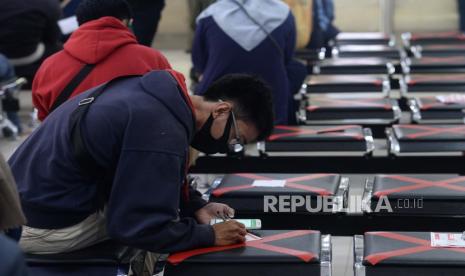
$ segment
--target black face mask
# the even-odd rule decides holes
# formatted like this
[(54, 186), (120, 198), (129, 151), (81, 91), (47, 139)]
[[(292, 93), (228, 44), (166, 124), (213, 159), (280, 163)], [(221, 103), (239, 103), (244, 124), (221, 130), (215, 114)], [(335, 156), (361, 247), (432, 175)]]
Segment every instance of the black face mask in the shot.
[(191, 144), (192, 147), (198, 150), (207, 154), (224, 153), (228, 152), (228, 146), (231, 128), (232, 122), (232, 116), (230, 115), (227, 122), (222, 136), (218, 139), (213, 138), (211, 134), (211, 129), (214, 119), (212, 113), (200, 130), (196, 133)]

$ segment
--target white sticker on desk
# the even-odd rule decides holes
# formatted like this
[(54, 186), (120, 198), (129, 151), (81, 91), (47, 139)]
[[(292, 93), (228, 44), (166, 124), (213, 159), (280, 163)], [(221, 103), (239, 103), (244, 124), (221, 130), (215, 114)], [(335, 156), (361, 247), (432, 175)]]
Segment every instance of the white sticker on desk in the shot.
[(255, 180), (252, 185), (252, 186), (257, 187), (285, 187), (286, 183), (286, 180)]
[(462, 237), (462, 233), (443, 233), (431, 232), (431, 246), (434, 247), (452, 247), (465, 248), (465, 241)]

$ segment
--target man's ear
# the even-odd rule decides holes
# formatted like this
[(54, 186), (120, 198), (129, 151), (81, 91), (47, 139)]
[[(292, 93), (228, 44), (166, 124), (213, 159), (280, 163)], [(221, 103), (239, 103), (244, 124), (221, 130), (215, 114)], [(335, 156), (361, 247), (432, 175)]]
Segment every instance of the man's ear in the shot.
[(221, 101), (217, 103), (212, 113), (214, 119), (215, 119), (221, 116), (228, 115), (232, 109), (232, 104), (228, 102), (225, 102)]

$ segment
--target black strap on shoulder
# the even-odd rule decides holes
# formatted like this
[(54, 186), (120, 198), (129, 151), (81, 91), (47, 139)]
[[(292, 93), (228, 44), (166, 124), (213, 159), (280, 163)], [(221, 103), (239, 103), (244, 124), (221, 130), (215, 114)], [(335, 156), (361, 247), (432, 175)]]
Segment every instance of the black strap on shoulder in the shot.
[(103, 210), (107, 200), (111, 186), (111, 181), (112, 177), (111, 172), (112, 168), (105, 168), (97, 162), (85, 145), (81, 129), (82, 122), (90, 107), (96, 100), (111, 84), (118, 80), (131, 77), (135, 77), (135, 75), (125, 76), (114, 79), (96, 88), (88, 97), (81, 100), (76, 108), (71, 115), (69, 124), (70, 130), (70, 136), (73, 155), (79, 166), (82, 173), (97, 182), (97, 190), (96, 205), (99, 210)]
[(74, 91), (91, 72), (95, 67), (97, 65), (93, 64), (86, 64), (73, 78), (60, 93), (53, 104), (50, 110), (50, 112), (54, 111), (57, 108), (67, 100), (68, 100)]
[(98, 167), (99, 167), (88, 151), (83, 141), (81, 131), (81, 123), (90, 106), (104, 91), (108, 84), (106, 83), (98, 88), (86, 98), (80, 101), (77, 108), (72, 112), (70, 119), (70, 124), (71, 134), (70, 136), (72, 144), (72, 149), (75, 157), (79, 165), (83, 171), (87, 174), (91, 176), (96, 176), (99, 174)]

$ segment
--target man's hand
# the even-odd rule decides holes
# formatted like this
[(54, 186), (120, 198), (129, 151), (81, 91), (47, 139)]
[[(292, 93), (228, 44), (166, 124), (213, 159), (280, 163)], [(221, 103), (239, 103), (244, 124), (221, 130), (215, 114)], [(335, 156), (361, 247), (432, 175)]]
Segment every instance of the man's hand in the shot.
[(231, 208), (227, 205), (219, 203), (209, 203), (202, 208), (195, 212), (195, 217), (199, 224), (210, 224), (210, 220), (217, 218), (224, 219), (233, 218), (234, 216), (234, 209)]
[(247, 233), (246, 229), (244, 225), (234, 220), (231, 220), (216, 224), (212, 226), (214, 230), (215, 236), (215, 246), (223, 246), (246, 242), (245, 241), (245, 236)]

